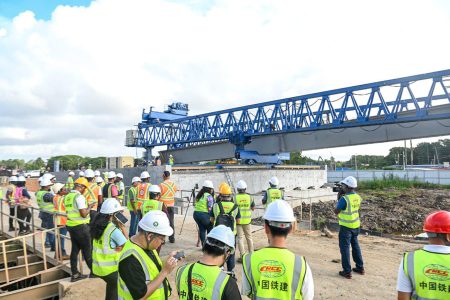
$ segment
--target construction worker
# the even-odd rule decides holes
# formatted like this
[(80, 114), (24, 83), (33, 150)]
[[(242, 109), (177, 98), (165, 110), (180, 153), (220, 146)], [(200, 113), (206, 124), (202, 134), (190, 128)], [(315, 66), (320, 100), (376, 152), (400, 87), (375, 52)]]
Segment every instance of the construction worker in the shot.
[(177, 270), (175, 278), (178, 295), (180, 299), (201, 299), (224, 300), (239, 300), (241, 297), (235, 278), (226, 273), (220, 268), (231, 254), (235, 251), (235, 237), (230, 228), (223, 225), (219, 225), (211, 230), (207, 236), (206, 242), (202, 249), (203, 254), (200, 261), (184, 265)]
[[(31, 213), (29, 209), (31, 196), (30, 195), (25, 187), (26, 183), (26, 178), (23, 176), (19, 176), (17, 180), (15, 192), (15, 196), (14, 197), (16, 205), (19, 205), (17, 209), (17, 215), (19, 226), (19, 234), (23, 235), (29, 233), (30, 229)], [(23, 223), (27, 222), (28, 224)]]
[[(64, 204), (64, 196), (68, 194), (68, 192), (64, 184), (59, 183), (55, 183), (52, 187), (52, 191), (54, 195), (53, 199), (54, 211), (58, 213), (65, 214), (66, 212)], [(61, 257), (63, 260), (70, 259), (66, 252), (65, 247), (65, 239), (66, 238), (62, 237), (67, 235), (67, 230), (66, 225), (67, 221), (67, 217), (62, 215), (56, 214), (54, 218), (54, 221), (58, 228), (60, 236), (61, 235), (60, 241), (61, 251)], [(56, 252), (55, 257), (56, 259)]]
[(137, 224), (139, 220), (138, 217), (138, 211), (140, 208), (139, 206), (136, 198), (137, 194), (137, 188), (141, 181), (141, 179), (137, 176), (132, 178), (132, 185), (129, 189), (128, 192), (128, 196), (127, 207), (130, 213), (131, 218), (130, 225), (129, 233), (129, 237), (135, 235), (137, 228)]
[(169, 157), (169, 165), (172, 166), (174, 165), (174, 159), (172, 154), (170, 154)]
[[(231, 228), (235, 236), (237, 233), (236, 224), (240, 222), (241, 217), (239, 208), (233, 201), (232, 194), (232, 190), (228, 184), (223, 184), (219, 191), (219, 195), (217, 199), (217, 202), (213, 204), (213, 207), (210, 213), (210, 217), (211, 223), (215, 225), (213, 226), (224, 225)], [(232, 253), (227, 260), (227, 271), (232, 272), (235, 266), (235, 253)]]
[[(174, 224), (174, 214), (175, 194), (177, 191), (177, 187), (170, 179), (171, 175), (169, 171), (163, 171), (163, 182), (159, 186), (161, 190), (161, 195), (160, 200), (164, 203), (167, 208), (167, 211), (170, 224), (173, 230), (175, 231)], [(169, 237), (169, 243), (175, 243), (175, 238), (174, 234)]]
[(123, 205), (123, 201), (125, 192), (125, 187), (123, 181), (123, 174), (121, 173), (117, 173), (115, 183), (117, 187), (118, 191), (118, 195), (117, 198), (119, 202)]
[(102, 190), (103, 193), (103, 188), (105, 185), (105, 183), (102, 177), (98, 176), (100, 177), (96, 177), (96, 182)]
[(83, 195), (86, 199), (91, 208), (90, 211), (90, 218), (91, 222), (93, 221), (97, 213), (98, 206), (101, 205), (103, 198), (102, 193), (102, 189), (95, 181), (95, 175), (93, 170), (89, 169), (88, 168), (85, 172), (85, 177), (87, 180), (89, 185), (86, 189)]
[[(53, 211), (54, 212), (53, 198), (54, 196), (50, 189), (53, 184), (50, 180), (50, 176), (42, 176), (40, 184), (41, 188), (36, 194), (36, 200), (39, 207), (39, 217), (42, 221), (41, 227), (45, 229), (54, 229)], [(55, 237), (53, 233), (47, 231), (45, 241), (45, 248), (51, 248), (51, 251), (55, 251)]]
[(8, 184), (7, 190), (4, 201), (6, 201), (9, 207), (9, 231), (13, 231), (15, 230), (14, 225), (14, 217), (16, 217), (16, 212), (15, 214), (16, 206), (15, 197), (17, 180), (17, 176), (13, 176), (9, 177), (9, 186)]
[[(137, 188), (137, 192), (136, 199), (138, 203), (138, 212), (140, 215), (140, 208), (141, 206), (144, 202), (145, 201), (150, 199), (149, 190), (150, 186), (151, 186), (149, 173), (147, 171), (143, 171), (140, 176), (141, 182), (138, 186)], [(140, 216), (139, 219), (141, 218)]]
[(428, 215), (425, 220), (423, 228), (428, 237), (428, 245), (425, 245), (422, 249), (407, 253), (405, 253), (399, 267), (397, 284), (398, 300), (423, 299), (449, 299), (449, 294), (450, 290), (448, 285), (449, 277), (448, 271), (450, 266), (450, 211), (438, 211)]
[(291, 251), (287, 249), (287, 236), (292, 232), (295, 219), (293, 211), (290, 205), (285, 201), (278, 200), (268, 205), (263, 217), (264, 221), (264, 229), (269, 241), (269, 246), (256, 251), (252, 253), (245, 254), (243, 258), (242, 294), (247, 296), (252, 299), (278, 299), (283, 300), (298, 299), (309, 300), (314, 298), (314, 287), (312, 273), (304, 257), (295, 254)]
[(91, 208), (88, 204), (87, 201), (83, 195), (89, 184), (86, 178), (78, 178), (74, 183), (74, 189), (64, 197), (64, 203), (67, 214), (67, 221), (66, 226), (70, 236), (72, 247), (71, 246), (70, 262), (72, 275), (71, 280), (72, 282), (87, 278), (87, 276), (80, 273), (77, 266), (79, 252), (82, 251), (83, 256), (89, 269), (92, 270), (92, 250), (90, 232), (89, 228), (90, 218), (89, 212)]
[(165, 238), (173, 233), (173, 232), (166, 214), (158, 210), (154, 210), (147, 213), (140, 221), (138, 225), (138, 233), (132, 237), (125, 244), (120, 255), (118, 267), (118, 299), (168, 299), (171, 293), (171, 289), (167, 277), (174, 269), (177, 265), (177, 259), (173, 257), (176, 253), (176, 251), (171, 252), (164, 264), (161, 261), (156, 249), (165, 243)]
[(97, 178), (102, 176), (101, 175), (101, 174), (99, 170), (95, 170), (94, 173), (94, 175), (97, 183)]
[[(160, 187), (157, 185), (151, 185), (148, 190), (149, 192), (149, 197), (150, 199), (144, 201), (140, 208), (141, 210), (141, 216), (143, 216), (147, 213), (152, 210), (156, 210), (163, 211), (163, 206), (165, 205), (164, 203), (160, 201), (161, 193)], [(169, 222), (170, 224), (170, 220), (169, 218)]]
[(240, 180), (236, 186), (238, 192), (235, 197), (235, 202), (239, 207), (241, 215), (240, 221), (237, 225), (237, 242), (240, 254), (241, 257), (237, 259), (238, 262), (242, 262), (242, 256), (246, 253), (244, 245), (244, 235), (247, 242), (247, 248), (250, 253), (254, 251), (252, 235), (251, 220), (252, 212), (255, 208), (255, 204), (253, 199), (247, 192), (246, 194), (247, 185), (244, 180)]
[(210, 218), (210, 213), (212, 209), (214, 202), (214, 187), (212, 181), (206, 179), (203, 183), (202, 188), (196, 196), (195, 201), (195, 207), (193, 217), (198, 227), (198, 233), (202, 246), (204, 245), (206, 238), (206, 234), (209, 233), (212, 228), (212, 224)]
[(75, 173), (72, 171), (71, 170), (68, 174), (68, 177), (66, 183), (66, 189), (70, 191), (71, 190), (73, 189), (74, 183), (74, 179)]
[(273, 202), (280, 199), (284, 199), (284, 196), (282, 191), (278, 188), (279, 184), (279, 181), (277, 177), (274, 176), (270, 178), (269, 183), (270, 187), (265, 191), (262, 200), (262, 204), (267, 208), (268, 205)]
[(106, 300), (119, 298), (117, 292), (118, 268), (118, 263), (120, 252), (127, 240), (126, 236), (124, 234), (125, 230), (124, 225), (116, 218), (116, 213), (123, 211), (123, 209), (119, 202), (114, 198), (106, 198), (99, 212), (91, 226), (91, 235), (93, 239), (92, 264), (92, 273), (101, 278), (106, 282)]
[(84, 171), (80, 171), (78, 175), (78, 178), (82, 178), (86, 176), (85, 175)]
[[(352, 270), (357, 273), (363, 275), (365, 274), (364, 266), (360, 247), (358, 241), (358, 237), (360, 230), (360, 223), (359, 212), (361, 201), (361, 197), (353, 191), (357, 186), (357, 181), (353, 176), (349, 176), (340, 182), (345, 195), (340, 198), (334, 211), (338, 218), (340, 227), (339, 234), (339, 246), (341, 254), (341, 262), (343, 270), (339, 272), (339, 275), (348, 279), (352, 279)], [(351, 269), (350, 256), (350, 244), (352, 248), (352, 256), (356, 266), (355, 268)]]
[(109, 171), (108, 174), (108, 181), (103, 188), (102, 193), (102, 195), (106, 198), (117, 198), (119, 194), (118, 191), (116, 184), (115, 186), (116, 173), (113, 171)]

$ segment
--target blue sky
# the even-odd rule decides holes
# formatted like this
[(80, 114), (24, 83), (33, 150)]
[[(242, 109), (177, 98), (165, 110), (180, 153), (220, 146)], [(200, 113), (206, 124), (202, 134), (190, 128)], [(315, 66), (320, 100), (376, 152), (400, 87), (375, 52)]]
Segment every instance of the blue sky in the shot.
[(33, 11), (37, 19), (49, 20), (54, 9), (59, 5), (82, 6), (88, 6), (93, 0), (0, 0), (0, 16), (5, 17), (3, 18), (11, 19), (19, 14), (24, 11), (29, 10)]

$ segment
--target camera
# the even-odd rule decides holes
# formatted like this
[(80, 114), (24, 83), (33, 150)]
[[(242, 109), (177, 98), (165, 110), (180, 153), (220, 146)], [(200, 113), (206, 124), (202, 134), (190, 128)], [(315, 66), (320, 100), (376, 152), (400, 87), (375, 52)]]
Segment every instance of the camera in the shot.
[(342, 185), (341, 183), (337, 182), (335, 182), (333, 188), (332, 186), (332, 191), (338, 193), (339, 193), (343, 192)]

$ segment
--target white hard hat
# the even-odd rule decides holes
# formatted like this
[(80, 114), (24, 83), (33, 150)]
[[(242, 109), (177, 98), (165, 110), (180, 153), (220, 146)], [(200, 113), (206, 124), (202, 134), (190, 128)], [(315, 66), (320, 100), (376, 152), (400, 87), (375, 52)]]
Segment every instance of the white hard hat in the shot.
[(100, 171), (99, 170), (95, 170), (94, 172), (94, 176), (101, 176)]
[(26, 182), (26, 178), (23, 176), (19, 176), (17, 180), (19, 182)]
[(139, 222), (138, 226), (145, 231), (154, 233), (166, 236), (169, 236), (173, 234), (173, 230), (170, 226), (169, 220), (166, 214), (159, 210), (151, 210), (143, 216), (143, 217)]
[(40, 183), (41, 188), (42, 187), (49, 186), (53, 185), (53, 184), (49, 178), (45, 178), (44, 175)]
[(123, 179), (123, 174), (121, 173), (117, 173), (117, 175), (116, 176), (122, 179)]
[(156, 193), (161, 193), (161, 190), (159, 186), (157, 185), (151, 185), (148, 190), (149, 192)]
[(38, 178), (38, 182), (40, 183), (41, 182), (43, 177), (42, 176)]
[(242, 190), (247, 189), (247, 185), (245, 181), (243, 180), (239, 180), (236, 186), (236, 188)]
[[(284, 200), (276, 200), (268, 205), (268, 206), (263, 217), (263, 219), (277, 223), (290, 223), (295, 221), (295, 219), (292, 207)], [(277, 226), (277, 224), (269, 224), (278, 227), (282, 227), (283, 229), (283, 226)]]
[(142, 179), (150, 178), (150, 174), (146, 171), (143, 171), (140, 176), (141, 180)]
[(233, 232), (232, 232), (230, 228), (224, 225), (219, 225), (215, 227), (207, 234), (207, 239), (212, 238), (217, 240), (223, 243), (228, 246), (232, 249), (232, 253), (234, 253), (235, 247), (235, 236)]
[(108, 174), (108, 179), (111, 179), (116, 177), (116, 173), (113, 171), (109, 171)]
[(49, 173), (45, 173), (42, 177), (43, 181), (45, 179), (51, 180), (55, 178), (55, 176), (53, 174)]
[(9, 182), (16, 182), (18, 180), (17, 176), (13, 176), (9, 177)]
[(85, 175), (86, 174), (82, 171), (79, 172), (79, 177), (84, 177)]
[(132, 182), (133, 183), (137, 182), (141, 182), (141, 179), (140, 178), (136, 176), (137, 177), (133, 177)]
[(202, 186), (205, 187), (213, 189), (214, 187), (212, 181), (208, 180), (206, 180), (204, 181)]
[(91, 178), (95, 177), (94, 172), (92, 169), (87, 169), (86, 171), (85, 169), (84, 175), (85, 173), (85, 177), (90, 178)]
[(344, 184), (351, 188), (356, 188), (357, 186), (357, 182), (356, 178), (352, 176), (349, 176), (347, 177), (341, 181), (339, 182)]
[(113, 214), (119, 211), (122, 211), (123, 209), (119, 202), (114, 198), (107, 198), (103, 203), (100, 210), (100, 213), (105, 214)]
[(173, 157), (172, 153), (171, 155), (170, 153), (169, 157)]
[(103, 178), (100, 176), (96, 178), (96, 182), (99, 183), (104, 182)]
[(60, 183), (56, 183), (51, 187), (53, 188), (51, 188), (54, 194), (58, 194), (58, 193), (65, 185)]
[(76, 174), (72, 171), (71, 171), (67, 174), (70, 176), (74, 176)]
[(270, 178), (269, 183), (274, 186), (278, 186), (279, 185), (279, 181), (277, 177), (273, 176), (274, 177)]

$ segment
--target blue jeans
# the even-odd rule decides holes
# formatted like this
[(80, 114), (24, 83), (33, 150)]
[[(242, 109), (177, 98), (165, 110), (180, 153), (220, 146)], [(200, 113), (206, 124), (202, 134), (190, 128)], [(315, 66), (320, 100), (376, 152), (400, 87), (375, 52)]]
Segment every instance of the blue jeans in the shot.
[(203, 247), (206, 238), (206, 234), (209, 233), (212, 228), (212, 223), (211, 225), (209, 213), (205, 212), (194, 211), (193, 217), (198, 226), (198, 234), (201, 241)]
[(66, 255), (66, 251), (64, 246), (65, 244), (65, 238), (62, 237), (65, 236), (66, 236), (68, 231), (66, 227), (59, 227), (59, 232), (61, 236), (60, 238), (60, 242), (62, 255)]
[(360, 269), (364, 269), (362, 256), (360, 247), (358, 241), (358, 235), (360, 231), (360, 228), (352, 229), (344, 226), (340, 226), (339, 235), (339, 244), (341, 255), (341, 261), (343, 270), (345, 273), (349, 273), (353, 270), (351, 269), (350, 254), (350, 244), (352, 248), (352, 258), (356, 265), (356, 268)]
[[(44, 212), (40, 212), (40, 217), (42, 221), (41, 227), (45, 229), (52, 229), (54, 228), (53, 215)], [(46, 245), (50, 245), (51, 249), (55, 250), (55, 238), (53, 233), (47, 232), (46, 234), (45, 243)]]
[(136, 233), (136, 223), (140, 220), (137, 220), (137, 217), (133, 210), (130, 210), (130, 216), (131, 216), (129, 232), (129, 237), (131, 237), (135, 235)]

